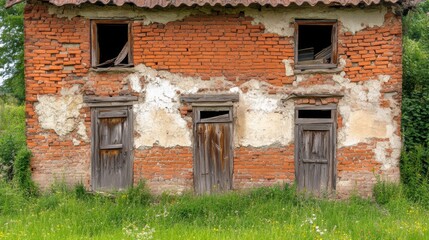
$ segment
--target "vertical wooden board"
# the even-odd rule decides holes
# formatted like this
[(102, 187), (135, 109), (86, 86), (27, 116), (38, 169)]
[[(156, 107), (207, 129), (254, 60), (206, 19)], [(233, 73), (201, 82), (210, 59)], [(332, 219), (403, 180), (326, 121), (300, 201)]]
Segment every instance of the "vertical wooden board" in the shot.
[(328, 164), (321, 164), (320, 167), (320, 187), (321, 191), (329, 191), (328, 182), (329, 177)]
[(218, 165), (218, 171), (217, 169), (219, 187), (221, 191), (230, 190), (230, 167), (229, 169), (231, 158), (230, 160), (229, 148), (230, 142), (228, 141), (230, 132), (228, 131), (229, 129), (228, 123), (216, 123), (217, 132), (216, 130), (217, 137)]
[(303, 159), (310, 159), (311, 157), (311, 133), (308, 131), (304, 131), (302, 134), (302, 141), (299, 142), (302, 142), (302, 145), (298, 147), (302, 148)]
[(204, 180), (204, 192), (206, 193), (210, 193), (211, 187), (211, 172), (210, 165), (211, 159), (210, 144), (210, 140), (209, 136), (210, 128), (208, 125), (204, 125), (203, 129), (204, 131), (204, 144), (202, 147), (203, 153), (204, 151), (204, 158), (202, 159), (204, 168), (203, 172), (202, 172)]
[(123, 140), (123, 135), (126, 128), (126, 118), (102, 118), (104, 119), (99, 119), (99, 132), (100, 146), (103, 146), (117, 144), (122, 144), (124, 139)]
[(222, 168), (223, 173), (222, 173), (225, 178), (224, 184), (224, 189), (227, 190), (231, 189), (231, 168), (232, 158), (230, 157), (231, 153), (230, 151), (232, 143), (230, 141), (231, 138), (230, 133), (231, 135), (230, 127), (227, 123), (222, 126), (222, 135), (220, 140), (222, 145), (221, 146), (222, 152), (221, 156), (222, 158), (222, 162), (223, 170)]
[(196, 186), (198, 186), (198, 193), (205, 193), (209, 190), (209, 185), (207, 175), (208, 175), (207, 168), (207, 151), (205, 151), (205, 147), (207, 143), (206, 132), (205, 126), (201, 124), (197, 124), (198, 138), (198, 153), (199, 157), (197, 160), (198, 164), (198, 168), (196, 173), (196, 177), (197, 181)]
[(305, 185), (305, 181), (306, 169), (305, 165), (300, 160), (298, 171), (298, 180), (297, 178), (298, 184), (298, 188), (300, 189), (304, 189)]
[(194, 138), (193, 151), (194, 155), (193, 172), (194, 190), (197, 194), (202, 192), (201, 181), (201, 164), (202, 154), (203, 152), (199, 150), (201, 148), (202, 142), (202, 136), (201, 130), (199, 125), (194, 124)]
[(307, 189), (310, 191), (313, 191), (314, 189), (314, 182), (313, 177), (315, 173), (315, 165), (313, 164), (306, 164), (308, 167), (308, 172), (306, 176), (305, 175), (306, 181), (306, 183), (308, 183)]
[(314, 167), (313, 178), (312, 183), (313, 181), (313, 191), (314, 193), (318, 193), (320, 192), (321, 176), (321, 165), (325, 165), (326, 164), (315, 163), (314, 164), (310, 164)]
[(211, 192), (217, 192), (221, 191), (220, 187), (219, 170), (219, 151), (218, 140), (219, 142), (218, 135), (218, 125), (216, 124), (208, 124), (208, 126), (206, 126), (210, 128), (210, 130), (208, 135), (210, 147), (209, 145), (210, 153), (210, 176), (212, 185), (211, 186)]

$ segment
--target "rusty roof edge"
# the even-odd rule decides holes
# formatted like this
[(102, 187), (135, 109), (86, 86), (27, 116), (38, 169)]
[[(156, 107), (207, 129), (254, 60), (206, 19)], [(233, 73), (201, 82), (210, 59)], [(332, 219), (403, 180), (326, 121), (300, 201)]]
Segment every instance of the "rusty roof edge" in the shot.
[[(135, 5), (138, 7), (152, 8), (159, 7), (163, 8), (167, 7), (194, 6), (201, 6), (208, 5), (213, 6), (217, 5), (224, 6), (237, 6), (241, 5), (247, 7), (252, 4), (257, 4), (263, 6), (269, 5), (274, 7), (281, 6), (287, 7), (292, 4), (300, 6), (306, 3), (312, 6), (321, 3), (328, 5), (332, 5), (332, 4), (345, 6), (348, 5), (353, 5), (355, 6), (363, 3), (368, 6), (384, 3), (396, 3), (400, 4), (404, 2), (410, 2), (414, 5), (422, 0), (237, 0), (233, 1), (229, 0), (210, 0), (212, 1), (204, 0), (197, 1), (187, 0), (48, 0), (46, 1), (56, 6), (71, 5), (79, 5), (85, 3), (89, 3), (93, 4), (98, 2), (100, 3), (107, 4), (112, 3), (117, 6), (121, 6), (128, 2)], [(25, 0), (7, 0), (5, 5), (6, 9)]]
[(224, 6), (237, 6), (241, 5), (247, 7), (252, 4), (255, 4), (263, 6), (271, 6), (273, 7), (282, 6), (286, 7), (292, 4), (299, 6), (306, 4), (313, 6), (320, 3), (327, 5), (337, 5), (348, 6), (352, 5), (356, 6), (360, 4), (371, 5), (375, 5), (383, 3), (397, 3), (404, 2), (401, 0), (238, 0), (234, 1), (228, 0), (202, 0), (198, 1), (186, 0), (48, 0), (48, 2), (56, 6), (71, 5), (79, 5), (85, 3), (89, 3), (93, 4), (98, 2), (100, 3), (107, 4), (111, 3), (117, 6), (121, 6), (127, 3), (133, 4), (138, 7), (151, 8), (159, 7), (163, 8), (170, 7), (178, 7), (185, 6), (189, 7), (194, 6), (213, 6), (217, 5)]

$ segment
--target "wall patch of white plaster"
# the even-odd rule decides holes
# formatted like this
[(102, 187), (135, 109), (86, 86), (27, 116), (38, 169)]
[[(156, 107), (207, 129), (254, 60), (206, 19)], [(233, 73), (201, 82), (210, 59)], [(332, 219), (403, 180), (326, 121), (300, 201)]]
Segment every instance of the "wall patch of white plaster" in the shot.
[(38, 95), (38, 103), (35, 104), (35, 110), (38, 116), (38, 120), (40, 124), (43, 129), (51, 129), (55, 131), (59, 136), (64, 136), (76, 129), (79, 124), (80, 119), (79, 118), (80, 113), (79, 111), (82, 107), (83, 103), (83, 99), (82, 95), (78, 93), (79, 91), (79, 87), (80, 86), (76, 85), (69, 89), (61, 89), (61, 96), (53, 95)]

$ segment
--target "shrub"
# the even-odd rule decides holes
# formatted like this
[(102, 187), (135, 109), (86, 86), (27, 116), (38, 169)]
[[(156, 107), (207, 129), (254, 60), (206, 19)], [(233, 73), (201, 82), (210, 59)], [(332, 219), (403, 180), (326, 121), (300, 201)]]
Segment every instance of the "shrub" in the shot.
[(401, 179), (405, 186), (406, 186), (405, 193), (408, 198), (416, 202), (420, 202), (424, 205), (429, 206), (429, 174), (428, 170), (429, 162), (429, 149), (426, 148), (420, 145), (418, 145), (406, 151), (402, 152), (401, 159)]
[(429, 92), (425, 93), (414, 93), (410, 96), (404, 97), (403, 102), (402, 116), (403, 134), (404, 141), (406, 149), (411, 148), (415, 145), (419, 144), (426, 145), (429, 140), (429, 123), (427, 120), (429, 117)]
[(31, 152), (26, 148), (21, 148), (16, 155), (14, 165), (14, 178), (13, 176), (14, 181), (20, 189), (24, 191), (24, 193), (28, 196), (33, 196), (37, 194), (38, 190), (35, 184), (32, 180), (31, 177), (30, 162), (31, 156)]
[(88, 199), (89, 195), (85, 187), (82, 182), (80, 182), (74, 186), (74, 192), (76, 199), (81, 199), (83, 200)]
[(8, 181), (12, 180), (13, 178), (14, 171), (13, 167), (16, 155), (21, 148), (25, 147), (25, 119), (24, 106), (16, 106), (2, 103), (0, 106), (0, 168), (0, 174), (2, 178)]
[(136, 205), (149, 205), (153, 199), (148, 188), (146, 186), (145, 182), (141, 181), (135, 186), (133, 186), (124, 192), (119, 194), (120, 195), (116, 198), (119, 203)]
[(376, 183), (374, 186), (373, 191), (373, 195), (376, 202), (381, 205), (384, 205), (394, 200), (402, 199), (403, 197), (403, 193), (401, 185), (398, 183), (390, 182), (381, 180), (378, 178)]
[(12, 180), (14, 171), (13, 166), (14, 161), (17, 150), (17, 145), (15, 140), (13, 136), (9, 134), (7, 134), (0, 137), (0, 156), (1, 174), (3, 178), (4, 179), (8, 181)]

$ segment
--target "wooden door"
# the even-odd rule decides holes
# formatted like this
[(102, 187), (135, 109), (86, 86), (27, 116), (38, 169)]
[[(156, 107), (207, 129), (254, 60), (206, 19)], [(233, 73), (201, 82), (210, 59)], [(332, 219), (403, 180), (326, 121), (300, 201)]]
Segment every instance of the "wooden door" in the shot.
[(132, 154), (131, 133), (131, 107), (120, 107), (116, 108), (100, 108), (92, 109), (92, 189), (98, 191), (104, 191), (119, 190), (127, 188), (132, 185), (132, 165), (131, 158)]
[(303, 124), (297, 126), (298, 130), (298, 138), (295, 146), (298, 148), (297, 177), (298, 188), (305, 191), (311, 192), (315, 194), (326, 193), (333, 189), (333, 179), (335, 175), (333, 171), (334, 161), (333, 124)]
[(233, 162), (232, 147), (232, 119), (229, 111), (215, 111), (215, 113), (207, 115), (206, 119), (203, 115), (195, 125), (194, 152), (194, 186), (196, 193), (201, 194), (226, 191), (232, 189), (232, 166)]

